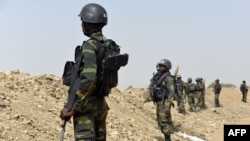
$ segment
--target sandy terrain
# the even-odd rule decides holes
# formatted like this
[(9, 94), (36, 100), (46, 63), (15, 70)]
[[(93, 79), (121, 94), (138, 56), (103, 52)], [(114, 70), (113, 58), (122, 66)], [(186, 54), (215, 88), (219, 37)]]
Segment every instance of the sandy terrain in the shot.
[[(16, 71), (0, 72), (0, 141), (26, 141), (30, 140), (37, 141), (59, 141), (61, 131), (59, 113), (63, 105), (67, 95), (67, 87), (62, 85), (61, 78), (57, 76), (46, 74), (42, 74), (32, 75), (14, 70)], [(241, 102), (241, 94), (238, 87), (233, 88), (223, 88), (221, 93), (220, 100), (222, 107), (218, 108), (213, 108), (213, 100), (214, 96), (211, 89), (207, 89), (206, 94), (206, 99), (207, 109), (196, 112), (188, 112), (186, 115), (178, 114), (176, 108), (172, 108), (173, 119), (176, 126), (178, 125), (177, 131), (172, 136), (172, 141), (186, 141), (190, 140), (183, 135), (186, 134), (194, 136), (207, 141), (223, 141), (223, 124), (250, 124), (250, 104)], [(108, 134), (107, 141), (163, 141), (163, 136), (160, 131), (153, 128), (157, 125), (155, 119), (155, 107), (152, 102), (142, 105), (143, 95), (145, 88), (135, 88), (132, 86), (128, 86), (127, 90), (121, 91), (117, 89), (113, 89), (111, 94), (107, 99), (110, 109), (107, 122)], [(65, 135), (65, 141), (73, 141), (72, 123), (67, 123)], [(189, 106), (186, 104), (186, 108)]]

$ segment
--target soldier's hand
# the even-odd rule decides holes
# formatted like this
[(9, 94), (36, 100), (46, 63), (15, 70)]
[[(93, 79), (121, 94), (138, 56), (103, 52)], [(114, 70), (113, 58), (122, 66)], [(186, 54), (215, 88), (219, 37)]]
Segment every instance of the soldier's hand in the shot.
[(65, 119), (66, 121), (70, 120), (71, 116), (72, 116), (76, 113), (75, 112), (74, 110), (68, 110), (67, 108), (63, 108), (60, 113), (60, 117), (61, 119)]
[(169, 108), (171, 107), (166, 107), (164, 110), (165, 114), (169, 114), (171, 109)]

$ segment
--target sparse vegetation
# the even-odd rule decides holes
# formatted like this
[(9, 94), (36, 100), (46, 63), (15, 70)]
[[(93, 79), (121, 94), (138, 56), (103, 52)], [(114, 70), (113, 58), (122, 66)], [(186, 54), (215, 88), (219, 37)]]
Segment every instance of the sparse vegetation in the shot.
[[(222, 88), (235, 88), (236, 86), (232, 84), (228, 83), (223, 84), (225, 83), (221, 83)], [(210, 89), (211, 88), (212, 89), (215, 83), (214, 82), (210, 84), (210, 86), (209, 84), (207, 88)]]

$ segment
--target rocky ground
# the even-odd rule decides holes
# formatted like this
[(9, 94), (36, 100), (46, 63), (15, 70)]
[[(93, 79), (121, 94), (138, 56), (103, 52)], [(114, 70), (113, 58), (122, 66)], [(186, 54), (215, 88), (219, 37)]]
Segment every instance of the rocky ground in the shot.
[[(60, 77), (49, 74), (42, 74), (32, 75), (15, 70), (13, 71), (0, 72), (0, 141), (55, 141), (59, 140), (61, 131), (59, 113), (63, 105), (67, 95), (67, 87), (63, 85)], [(223, 88), (220, 99), (222, 107), (218, 108), (213, 108), (213, 100), (214, 96), (211, 89), (207, 89), (206, 94), (206, 99), (207, 109), (196, 112), (188, 112), (186, 115), (178, 114), (176, 108), (172, 108), (173, 119), (176, 126), (178, 126), (177, 130), (172, 136), (172, 141), (187, 141), (192, 140), (183, 135), (188, 134), (207, 141), (223, 141), (223, 125), (226, 124), (250, 123), (250, 104), (241, 102), (241, 94), (238, 87), (233, 88)], [(110, 109), (107, 121), (108, 141), (163, 141), (163, 136), (160, 131), (153, 128), (157, 125), (155, 119), (155, 107), (152, 102), (143, 104), (143, 93), (147, 90), (144, 88), (136, 88), (129, 86), (126, 90), (122, 91), (113, 88), (111, 95), (107, 99)], [(73, 141), (72, 120), (66, 125), (65, 141)], [(186, 104), (186, 108), (189, 106)]]

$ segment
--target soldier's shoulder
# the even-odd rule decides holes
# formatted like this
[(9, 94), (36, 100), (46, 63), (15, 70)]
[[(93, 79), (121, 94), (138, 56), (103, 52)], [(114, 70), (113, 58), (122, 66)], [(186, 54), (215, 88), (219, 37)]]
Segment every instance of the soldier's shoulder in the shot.
[(172, 75), (167, 75), (165, 78), (165, 80), (173, 82), (174, 80), (175, 82), (175, 77)]
[(96, 40), (89, 38), (91, 39), (89, 39), (85, 42), (83, 46), (84, 46), (85, 49), (89, 49), (93, 50), (91, 49), (97, 50), (98, 44)]

